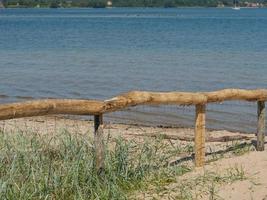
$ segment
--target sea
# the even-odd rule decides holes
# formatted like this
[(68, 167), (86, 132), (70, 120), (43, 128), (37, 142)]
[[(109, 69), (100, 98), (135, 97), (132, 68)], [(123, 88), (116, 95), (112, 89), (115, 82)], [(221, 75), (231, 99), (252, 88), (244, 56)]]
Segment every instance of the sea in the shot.
[[(19, 102), (36, 99), (57, 98), (92, 99), (104, 100), (131, 90), (161, 91), (212, 91), (227, 88), (239, 88), (248, 89), (267, 88), (267, 8), (234, 10), (230, 8), (148, 8), (70, 9), (21, 9), (0, 9), (0, 103)], [(146, 125), (180, 127), (190, 127), (194, 125), (195, 107), (173, 106), (140, 106), (129, 108), (122, 111), (105, 115), (105, 119), (109, 124), (113, 122)], [(228, 101), (228, 102), (209, 104), (207, 108), (207, 129), (225, 129), (246, 132), (255, 132), (257, 127), (257, 106), (255, 102)]]

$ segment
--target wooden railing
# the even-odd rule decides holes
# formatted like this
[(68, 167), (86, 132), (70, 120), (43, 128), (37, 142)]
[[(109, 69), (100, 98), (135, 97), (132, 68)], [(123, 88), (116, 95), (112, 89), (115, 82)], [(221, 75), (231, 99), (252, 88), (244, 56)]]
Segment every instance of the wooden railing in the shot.
[(267, 90), (265, 89), (252, 90), (232, 89), (226, 89), (224, 90), (209, 92), (198, 92), (194, 93), (190, 92), (156, 92), (134, 91), (103, 101), (91, 100), (54, 99), (44, 100), (38, 100), (7, 104), (0, 105), (0, 120), (4, 120), (17, 118), (39, 116), (51, 114), (89, 115), (94, 115), (95, 131), (95, 144), (97, 160), (96, 166), (100, 169), (104, 167), (103, 134), (103, 114), (121, 110), (131, 106), (144, 105), (166, 105), (170, 104), (187, 106), (194, 105), (196, 106), (195, 134), (195, 165), (199, 167), (204, 165), (205, 159), (205, 125), (206, 105), (209, 103), (219, 102), (232, 100), (251, 101), (258, 101), (258, 120), (257, 143), (257, 150), (261, 151), (264, 150), (265, 122), (265, 102), (267, 99)]

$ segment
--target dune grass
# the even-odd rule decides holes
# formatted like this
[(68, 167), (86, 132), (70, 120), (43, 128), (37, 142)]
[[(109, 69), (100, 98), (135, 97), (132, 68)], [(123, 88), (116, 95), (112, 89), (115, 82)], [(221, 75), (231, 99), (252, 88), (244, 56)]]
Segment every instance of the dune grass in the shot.
[(178, 148), (167, 149), (161, 139), (145, 142), (141, 144), (133, 141), (126, 141), (121, 138), (116, 139), (113, 143), (112, 147), (106, 148), (105, 171), (99, 175), (94, 166), (95, 161), (93, 144), (88, 136), (71, 134), (66, 131), (63, 131), (51, 137), (44, 136), (28, 132), (6, 133), (0, 132), (0, 199), (70, 199), (127, 199), (130, 194), (137, 190), (145, 190), (148, 186), (152, 184), (160, 186), (174, 181), (175, 176), (183, 174), (191, 169), (182, 165), (178, 165), (173, 167), (167, 166), (168, 159), (182, 150)]
[[(115, 139), (108, 139), (105, 142), (105, 170), (99, 174), (95, 167), (95, 154), (92, 138), (87, 135), (76, 133), (70, 133), (66, 130), (63, 130), (52, 135), (42, 135), (30, 131), (0, 132), (0, 199), (19, 199), (23, 200), (34, 199), (57, 199), (55, 200), (82, 199), (86, 200), (95, 199), (107, 200), (134, 199), (140, 199), (140, 195), (147, 194), (153, 199), (160, 199), (167, 196), (167, 199), (198, 199), (199, 195), (207, 195), (212, 199), (219, 199), (217, 192), (218, 188), (221, 184), (234, 182), (234, 181), (246, 179), (243, 169), (239, 167), (229, 169), (225, 174), (220, 174), (212, 172), (208, 172), (203, 175), (181, 182), (176, 178), (192, 170), (188, 165), (179, 163), (171, 167), (169, 162), (177, 159), (177, 155), (186, 153), (190, 155), (193, 151), (193, 146), (190, 144), (181, 145), (166, 141), (161, 138), (149, 138), (142, 140), (126, 140), (120, 137)], [(251, 150), (251, 145), (242, 145), (234, 144), (231, 148), (233, 155), (241, 155)], [(219, 154), (217, 158), (223, 158), (223, 154)], [(215, 160), (212, 156), (210, 160)], [(169, 187), (173, 184), (174, 188)]]

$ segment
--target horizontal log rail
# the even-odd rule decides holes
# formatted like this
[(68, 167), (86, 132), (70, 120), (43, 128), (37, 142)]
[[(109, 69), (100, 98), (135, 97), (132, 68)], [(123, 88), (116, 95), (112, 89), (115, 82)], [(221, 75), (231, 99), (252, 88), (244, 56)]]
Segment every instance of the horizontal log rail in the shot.
[[(4, 104), (0, 105), (0, 120), (47, 115), (52, 114), (86, 115), (95, 115), (95, 138), (98, 143), (97, 147), (102, 148), (99, 141), (98, 135), (102, 136), (102, 130), (98, 130), (100, 126), (99, 121), (96, 120), (105, 113), (117, 111), (124, 109), (131, 106), (144, 105), (181, 105), (185, 106), (196, 105), (195, 144), (196, 166), (203, 166), (205, 159), (205, 116), (206, 110), (205, 108), (206, 104), (211, 103), (235, 100), (248, 101), (258, 101), (258, 136), (257, 149), (262, 151), (264, 148), (265, 122), (265, 102), (267, 99), (267, 90), (265, 89), (250, 90), (238, 89), (226, 89), (212, 92), (158, 92), (136, 91), (128, 92), (107, 100), (88, 100), (66, 99), (52, 99), (36, 100), (23, 102)], [(103, 162), (98, 160), (99, 168), (103, 168)], [(95, 151), (97, 152), (103, 152), (102, 151)], [(102, 154), (100, 157), (104, 157)]]
[(82, 115), (96, 115), (100, 113), (104, 109), (105, 105), (102, 101), (86, 100), (78, 100), (58, 99), (51, 99), (47, 100), (39, 100), (29, 101), (18, 103), (4, 104), (0, 105), (0, 120), (13, 119), (17, 118), (30, 117), (47, 115), (52, 114), (59, 114)]
[(233, 100), (256, 101), (267, 101), (267, 90), (265, 89), (252, 90), (232, 89), (223, 90), (212, 92), (195, 92), (197, 93), (189, 92), (155, 92), (133, 91), (104, 101), (98, 100), (86, 100), (62, 99), (36, 100), (16, 103), (4, 104), (0, 105), (0, 120), (12, 119), (17, 118), (39, 116), (51, 114), (89, 115), (97, 115), (121, 110), (131, 106), (144, 105), (182, 105), (186, 106), (193, 105), (203, 105), (210, 103)]

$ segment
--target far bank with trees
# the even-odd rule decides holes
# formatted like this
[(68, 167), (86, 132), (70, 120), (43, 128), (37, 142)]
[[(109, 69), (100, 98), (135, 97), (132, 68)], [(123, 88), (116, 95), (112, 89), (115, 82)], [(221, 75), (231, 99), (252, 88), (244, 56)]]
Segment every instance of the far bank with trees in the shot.
[[(117, 7), (162, 7), (166, 8), (183, 7), (230, 7), (234, 4), (232, 0), (0, 0), (0, 7), (15, 8), (35, 8), (33, 7), (40, 8), (62, 8), (83, 7), (96, 8)], [(238, 0), (238, 5), (242, 7), (267, 7), (267, 0)]]

